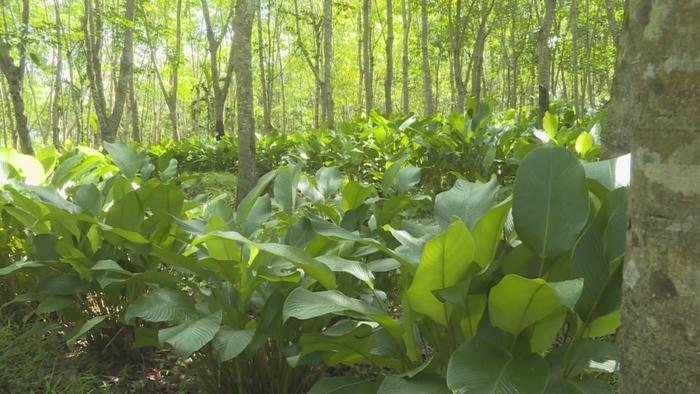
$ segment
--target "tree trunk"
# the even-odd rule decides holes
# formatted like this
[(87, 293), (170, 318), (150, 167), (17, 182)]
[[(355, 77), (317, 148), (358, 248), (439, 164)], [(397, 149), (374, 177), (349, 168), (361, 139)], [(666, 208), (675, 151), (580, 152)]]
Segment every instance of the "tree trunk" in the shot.
[(138, 106), (136, 98), (136, 94), (134, 84), (134, 77), (132, 72), (129, 83), (129, 111), (131, 118), (131, 129), (132, 131), (131, 136), (132, 140), (140, 143), (142, 139), (141, 135), (140, 122), (138, 112)]
[(538, 34), (537, 50), (538, 54), (538, 69), (537, 73), (538, 79), (539, 106), (538, 119), (538, 127), (542, 127), (542, 120), (549, 107), (550, 77), (550, 51), (549, 42), (551, 29), (555, 16), (556, 0), (546, 0), (545, 4), (546, 8), (543, 22)]
[(578, 53), (578, 0), (572, 0), (571, 5), (570, 22), (572, 34), (572, 97), (577, 118), (583, 118), (583, 108), (581, 102), (582, 101), (579, 92), (579, 86)]
[(617, 48), (618, 44), (619, 28), (615, 14), (614, 3), (613, 5), (613, 0), (605, 0), (606, 16), (607, 16), (610, 33), (614, 42)]
[(263, 30), (262, 23), (262, 18), (263, 10), (261, 1), (259, 1), (257, 24), (258, 46), (258, 55), (261, 91), (261, 102), (263, 109), (263, 130), (268, 131), (271, 129), (271, 120), (270, 109), (267, 85), (267, 78), (271, 76), (266, 75), (266, 60), (270, 54), (266, 56)]
[(622, 348), (622, 393), (697, 393), (700, 389), (700, 330), (700, 272), (697, 265), (700, 252), (700, 182), (700, 93), (698, 82), (700, 78), (700, 25), (700, 1), (634, 0), (627, 2), (625, 21), (620, 37), (620, 54), (615, 83), (619, 88), (613, 94), (606, 130), (616, 127), (621, 134), (630, 136), (632, 156), (632, 182), (630, 192), (630, 219), (623, 285), (622, 322), (620, 337)]
[(392, 97), (393, 75), (393, 43), (394, 39), (393, 24), (393, 0), (386, 0), (387, 16), (387, 29), (386, 52), (386, 73), (384, 89), (385, 91), (385, 112), (386, 116), (391, 116), (393, 108)]
[(409, 62), (408, 51), (411, 21), (412, 17), (411, 6), (410, 0), (401, 0), (402, 14), (402, 25), (403, 29), (402, 44), (402, 110), (404, 114), (408, 114), (410, 112), (409, 93)]
[(23, 98), (23, 84), (26, 61), (25, 57), (27, 41), (26, 33), (29, 28), (29, 0), (23, 0), (22, 13), (22, 24), (23, 26), (19, 46), (19, 64), (16, 66), (13, 59), (10, 55), (10, 45), (0, 38), (0, 69), (3, 73), (8, 83), (8, 88), (13, 107), (14, 118), (21, 149), (23, 153), (32, 155), (34, 152), (29, 133)]
[(257, 181), (256, 172), (255, 141), (255, 131), (253, 107), (252, 55), (251, 40), (253, 22), (257, 5), (255, 0), (238, 0), (233, 25), (234, 32), (232, 46), (236, 49), (234, 59), (236, 79), (238, 144), (238, 167), (237, 202), (241, 201), (255, 185)]
[(335, 128), (334, 115), (333, 87), (332, 82), (331, 69), (333, 56), (332, 51), (332, 27), (333, 15), (332, 0), (323, 0), (323, 54), (324, 72), (322, 89), (324, 114), (324, 120), (329, 128)]
[(60, 101), (62, 96), (61, 92), (62, 88), (63, 59), (62, 32), (62, 25), (60, 17), (60, 8), (57, 0), (54, 0), (56, 45), (56, 63), (54, 73), (54, 83), (51, 114), (52, 124), (52, 141), (55, 148), (59, 149), (61, 145), (60, 140), (60, 126), (59, 122), (61, 117), (61, 111), (62, 107)]
[(233, 8), (231, 8), (225, 21), (219, 32), (218, 38), (214, 32), (209, 14), (208, 0), (201, 0), (203, 15), (206, 29), (211, 71), (213, 93), (214, 121), (214, 133), (217, 140), (223, 137), (225, 128), (224, 123), (224, 116), (225, 102), (229, 90), (233, 72), (235, 46), (231, 45), (224, 75), (220, 75), (218, 60), (219, 49), (229, 25), (231, 19), (233, 15)]
[(421, 0), (421, 43), (422, 61), (423, 83), (424, 107), (424, 116), (430, 116), (434, 115), (434, 106), (432, 90), (432, 80), (429, 59), (429, 54), (428, 47), (429, 43), (428, 36), (429, 32), (427, 2), (426, 0)]
[(363, 64), (365, 99), (365, 112), (368, 117), (373, 107), (373, 77), (371, 67), (371, 33), (370, 16), (371, 0), (363, 0), (362, 10), (363, 30)]
[(129, 79), (132, 72), (133, 62), (133, 40), (135, 5), (134, 0), (126, 0), (126, 5), (124, 17), (127, 22), (124, 31), (122, 52), (120, 57), (118, 78), (115, 86), (114, 101), (112, 111), (108, 113), (103, 80), (101, 61), (101, 54), (103, 27), (99, 0), (95, 0), (95, 8), (90, 0), (84, 0), (85, 12), (82, 20), (87, 62), (87, 72), (93, 94), (93, 101), (100, 128), (100, 135), (103, 142), (111, 142), (115, 141), (118, 130), (124, 110)]

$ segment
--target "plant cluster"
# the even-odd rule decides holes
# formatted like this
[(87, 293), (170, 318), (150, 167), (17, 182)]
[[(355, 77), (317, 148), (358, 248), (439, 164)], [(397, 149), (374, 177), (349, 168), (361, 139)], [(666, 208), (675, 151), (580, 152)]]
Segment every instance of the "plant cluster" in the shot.
[[(321, 163), (308, 174), (301, 161), (267, 172), (252, 192), (233, 210), (223, 197), (207, 201), (187, 201), (177, 182), (177, 160), (165, 153), (155, 159), (126, 145), (106, 143), (108, 156), (82, 146), (59, 157), (51, 148), (38, 152), (36, 158), (4, 149), (0, 158), (0, 273), (5, 308), (21, 302), (31, 308), (31, 316), (75, 325), (65, 334), (69, 344), (85, 341), (118, 351), (135, 347), (169, 347), (182, 357), (193, 357), (203, 389), (241, 392), (316, 393), (353, 391), (358, 393), (543, 392), (610, 392), (604, 378), (618, 357), (615, 345), (603, 339), (619, 327), (621, 264), (624, 253), (626, 190), (614, 177), (616, 162), (583, 163), (569, 150), (550, 144), (532, 147), (517, 168), (512, 188), (500, 186), (495, 176), (485, 182), (458, 179), (450, 189), (432, 198), (420, 193), (419, 186), (432, 173), (410, 154), (388, 159), (382, 172), (369, 172), (374, 182), (366, 183), (362, 172), (343, 172), (337, 162)], [(326, 367), (367, 364), (370, 378), (354, 376), (321, 377)], [(549, 126), (551, 140), (561, 143), (561, 128)], [(384, 129), (368, 128), (371, 144)], [(402, 139), (392, 136), (377, 152)]]

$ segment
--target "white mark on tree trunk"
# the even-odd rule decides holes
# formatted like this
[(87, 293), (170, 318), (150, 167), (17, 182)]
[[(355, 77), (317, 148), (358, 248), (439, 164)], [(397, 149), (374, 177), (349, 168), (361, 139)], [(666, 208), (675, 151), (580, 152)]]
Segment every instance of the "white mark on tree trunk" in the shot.
[(625, 287), (630, 288), (634, 288), (640, 278), (640, 273), (636, 266), (634, 259), (630, 258), (624, 265), (623, 280)]

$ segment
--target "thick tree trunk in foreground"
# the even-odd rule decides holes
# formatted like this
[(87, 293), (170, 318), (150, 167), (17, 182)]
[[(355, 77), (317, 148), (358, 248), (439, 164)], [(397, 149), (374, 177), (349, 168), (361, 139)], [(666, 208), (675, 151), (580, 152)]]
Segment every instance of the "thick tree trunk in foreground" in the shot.
[(621, 57), (616, 77), (625, 90), (615, 90), (607, 128), (615, 127), (631, 137), (632, 153), (632, 172), (630, 226), (624, 274), (621, 339), (622, 347), (622, 387), (624, 393), (700, 393), (700, 271), (697, 266), (700, 253), (700, 119), (700, 25), (700, 2), (669, 0), (629, 0), (625, 23), (620, 37)]
[(238, 172), (237, 201), (240, 202), (256, 184), (255, 131), (253, 104), (252, 50), (251, 46), (252, 26), (257, 5), (255, 0), (238, 0), (233, 25), (234, 32), (232, 45), (236, 49), (234, 53), (234, 60), (237, 89), (237, 129), (239, 139), (238, 148)]
[[(14, 60), (10, 55), (10, 46), (0, 36), (0, 70), (4, 74), (8, 84), (8, 88), (12, 103), (16, 128), (19, 139), (22, 152), (26, 154), (33, 154), (34, 152), (31, 142), (26, 116), (22, 91), (26, 61), (26, 47), (27, 41), (26, 34), (21, 35), (19, 49), (19, 65), (14, 65)], [(24, 26), (24, 32), (28, 31), (29, 19), (29, 0), (23, 0), (22, 15), (22, 23)]]

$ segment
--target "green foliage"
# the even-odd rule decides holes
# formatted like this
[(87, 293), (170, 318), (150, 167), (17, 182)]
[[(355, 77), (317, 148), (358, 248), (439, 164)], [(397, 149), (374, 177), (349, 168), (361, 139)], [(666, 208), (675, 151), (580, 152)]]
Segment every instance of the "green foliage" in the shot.
[(152, 159), (127, 145), (110, 146), (116, 165), (97, 151), (74, 150), (58, 158), (40, 185), (30, 187), (14, 164), (0, 190), (1, 241), (0, 274), (11, 303), (25, 303), (37, 317), (77, 322), (67, 342), (121, 340), (126, 347), (151, 346), (172, 348), (181, 357), (193, 357), (196, 367), (211, 372), (205, 385), (212, 390), (305, 392), (319, 367), (365, 363), (373, 368), (377, 381), (348, 378), (321, 379), (312, 390), (387, 392), (546, 392), (573, 387), (583, 392), (601, 385), (590, 380), (590, 361), (617, 361), (614, 344), (593, 338), (608, 335), (619, 326), (620, 264), (624, 251), (626, 188), (612, 189), (588, 176), (578, 158), (564, 147), (534, 144), (515, 173), (514, 186), (459, 179), (451, 189), (431, 199), (421, 194), (424, 171), (410, 155), (398, 156), (364, 184), (360, 172), (348, 177), (337, 167), (291, 164), (268, 172), (234, 211), (221, 197), (205, 202), (185, 200), (169, 157)]

